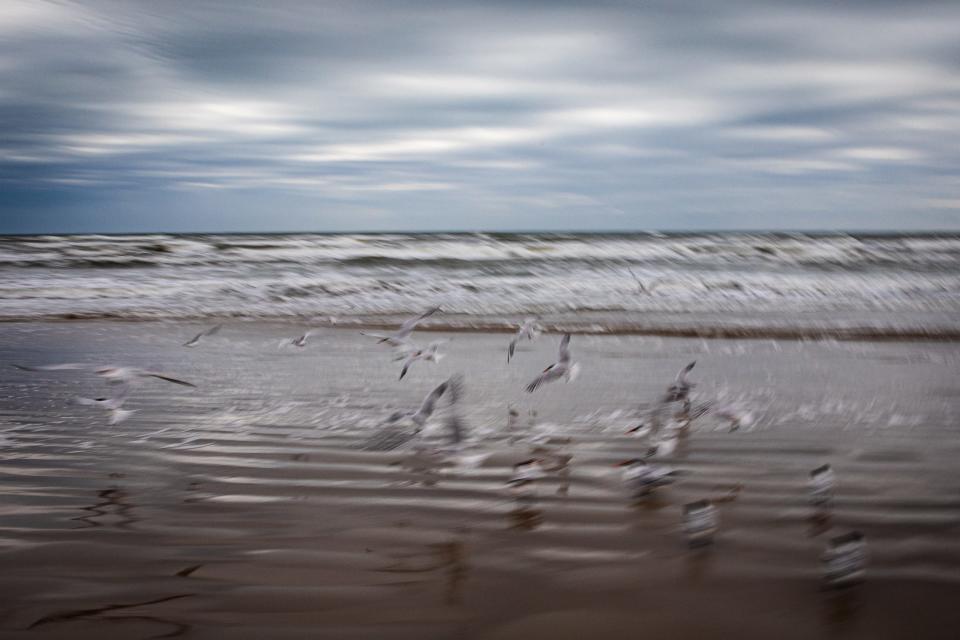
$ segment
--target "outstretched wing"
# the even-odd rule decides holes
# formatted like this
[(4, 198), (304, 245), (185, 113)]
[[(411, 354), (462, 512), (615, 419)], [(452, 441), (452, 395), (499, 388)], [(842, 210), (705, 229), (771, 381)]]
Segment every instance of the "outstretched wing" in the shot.
[(569, 345), (571, 337), (571, 334), (564, 334), (560, 342), (559, 349), (559, 362), (568, 362), (570, 359)]
[(432, 390), (425, 398), (416, 414), (424, 419), (428, 418), (433, 412), (436, 406), (437, 401), (443, 396), (449, 385), (449, 382), (445, 381)]
[(394, 335), (388, 335), (370, 332), (359, 332), (363, 335), (378, 338), (378, 343), (386, 343), (394, 347), (404, 347), (408, 344), (405, 338)]
[(551, 365), (546, 369), (535, 379), (525, 387), (525, 392), (532, 393), (543, 384), (555, 378), (555, 371), (556, 365)]
[(517, 344), (518, 338), (514, 337), (511, 341), (508, 346), (508, 353), (507, 362), (509, 363), (514, 354)]
[(455, 374), (446, 381), (447, 386), (446, 397), (448, 401), (447, 414), (444, 422), (450, 436), (450, 439), (453, 444), (460, 444), (467, 438), (467, 426), (459, 411), (458, 405), (462, 400), (464, 392), (464, 383), (462, 374)]
[(681, 369), (676, 378), (676, 382), (680, 384), (688, 384), (687, 377), (688, 375), (695, 366), (697, 361), (693, 361)]
[(426, 318), (440, 311), (440, 306), (434, 307), (423, 313), (407, 320), (402, 323), (399, 333), (403, 334), (405, 332), (409, 334), (417, 324)]
[(165, 381), (184, 386), (193, 387), (197, 386), (189, 382), (171, 377), (164, 374), (153, 372), (144, 372), (140, 375), (157, 378)]
[(406, 444), (416, 436), (416, 431), (398, 424), (394, 423), (385, 425), (367, 439), (362, 449), (369, 451), (389, 451), (400, 447)]
[(196, 346), (202, 338), (210, 336), (216, 334), (223, 326), (218, 324), (199, 333), (190, 340), (182, 346), (191, 347)]
[(94, 369), (94, 366), (78, 363), (63, 363), (65, 364), (60, 364), (37, 366), (25, 366), (16, 364), (12, 364), (13, 367), (20, 370), (33, 372), (40, 371), (76, 370)]
[(402, 368), (399, 378), (401, 381), (405, 376), (409, 368), (413, 362), (417, 360), (417, 355), (410, 355), (404, 362)]

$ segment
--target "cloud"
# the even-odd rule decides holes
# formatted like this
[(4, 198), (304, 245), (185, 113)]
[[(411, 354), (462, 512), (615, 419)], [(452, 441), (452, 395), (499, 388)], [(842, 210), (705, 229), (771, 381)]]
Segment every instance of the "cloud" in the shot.
[[(33, 214), (41, 231), (92, 227), (102, 230), (170, 229), (342, 228), (352, 222), (368, 228), (544, 228), (837, 227), (960, 227), (953, 203), (960, 198), (960, 186), (951, 178), (960, 168), (960, 81), (955, 34), (960, 23), (957, 3), (835, 2), (523, 2), (282, 2), (55, 2), (8, 0), (0, 9), (0, 216), (0, 230), (24, 230)], [(190, 215), (173, 215), (169, 208), (189, 209)]]

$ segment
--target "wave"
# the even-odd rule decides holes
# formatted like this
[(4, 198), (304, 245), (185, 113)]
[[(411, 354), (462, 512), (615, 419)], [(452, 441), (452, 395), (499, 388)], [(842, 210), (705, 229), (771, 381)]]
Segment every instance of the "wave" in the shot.
[[(875, 236), (776, 234), (711, 234), (361, 234), (64, 236), (0, 237), (0, 320), (47, 319), (308, 318), (357, 318), (414, 313), (430, 305), (440, 305), (452, 316), (467, 318), (516, 318), (532, 314), (569, 320), (572, 313), (608, 328), (642, 326), (642, 331), (734, 335), (758, 331), (781, 332), (782, 317), (805, 332), (861, 327), (859, 335), (886, 335), (892, 331), (921, 337), (932, 326), (936, 335), (960, 325), (960, 236)], [(737, 328), (726, 319), (735, 318), (750, 329)], [(693, 318), (694, 329), (675, 329)]]
[(640, 266), (647, 265), (729, 266), (734, 265), (860, 269), (888, 267), (910, 270), (942, 270), (956, 268), (960, 260), (960, 236), (874, 236), (778, 234), (691, 234), (682, 235), (644, 234), (451, 234), (237, 235), (196, 235), (180, 236), (159, 234), (143, 236), (47, 236), (6, 238), (0, 241), (0, 265), (28, 267), (101, 266), (112, 267), (125, 262), (132, 268), (151, 263), (161, 266), (240, 265), (255, 263), (344, 263), (374, 266), (415, 263), (461, 264), (495, 262), (551, 262), (555, 261), (614, 262)]

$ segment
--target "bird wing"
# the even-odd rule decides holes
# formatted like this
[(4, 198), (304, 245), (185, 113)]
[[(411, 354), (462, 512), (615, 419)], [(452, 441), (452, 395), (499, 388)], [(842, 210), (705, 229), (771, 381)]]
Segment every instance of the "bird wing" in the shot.
[(434, 307), (417, 316), (410, 318), (402, 323), (400, 330), (398, 334), (410, 333), (416, 326), (419, 322), (441, 310), (440, 307)]
[(525, 391), (529, 393), (533, 392), (543, 384), (556, 378), (556, 363), (548, 367), (535, 379), (525, 387)]
[(362, 448), (369, 451), (388, 451), (399, 448), (410, 441), (416, 436), (416, 431), (397, 424), (387, 424), (369, 437)]
[(694, 367), (697, 361), (693, 361), (680, 370), (676, 378), (676, 382), (682, 384), (688, 384), (687, 380), (687, 376)]
[(401, 380), (403, 379), (412, 363), (416, 361), (420, 357), (413, 353), (412, 355), (408, 356), (403, 365), (399, 378)]
[(512, 339), (508, 346), (508, 353), (507, 362), (509, 363), (514, 354), (516, 347), (518, 338), (514, 337), (516, 338)]
[(75, 370), (94, 369), (95, 366), (77, 363), (63, 363), (65, 364), (60, 364), (36, 366), (26, 366), (15, 364), (11, 365), (15, 368), (25, 371), (46, 371), (69, 370)]
[(445, 381), (432, 390), (425, 398), (417, 412), (415, 414), (425, 419), (429, 417), (435, 409), (436, 403), (445, 392), (450, 384), (446, 381)]
[(215, 325), (215, 326), (208, 328), (194, 336), (194, 337), (183, 345), (189, 347), (194, 346), (199, 343), (202, 338), (210, 336), (216, 334), (222, 327), (222, 325)]
[(161, 373), (144, 371), (139, 374), (142, 376), (153, 377), (170, 382), (176, 384), (184, 386), (193, 387), (197, 386), (189, 382), (171, 377)]
[(460, 444), (466, 439), (467, 433), (467, 426), (458, 409), (458, 405), (462, 400), (464, 392), (464, 380), (462, 374), (455, 374), (446, 381), (447, 387), (446, 397), (448, 401), (447, 414), (444, 422), (453, 444)]
[(569, 345), (571, 337), (570, 334), (564, 334), (564, 335), (560, 342), (559, 349), (559, 362), (568, 362), (570, 359)]
[(387, 343), (392, 346), (397, 347), (402, 347), (407, 344), (405, 336), (397, 334), (391, 335), (387, 335), (378, 333), (366, 332), (359, 332), (363, 335), (378, 338), (378, 343)]

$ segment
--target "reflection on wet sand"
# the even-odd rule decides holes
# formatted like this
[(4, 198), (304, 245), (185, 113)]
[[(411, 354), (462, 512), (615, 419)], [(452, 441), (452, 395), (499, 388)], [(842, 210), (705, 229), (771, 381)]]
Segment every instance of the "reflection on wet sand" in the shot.
[[(717, 621), (743, 638), (820, 637), (826, 632), (854, 640), (918, 637), (952, 639), (960, 591), (955, 423), (956, 399), (944, 391), (952, 361), (901, 357), (880, 363), (816, 344), (711, 343), (708, 358), (698, 342), (597, 337), (583, 341), (583, 357), (597, 373), (547, 395), (529, 429), (519, 428), (534, 408), (517, 403), (509, 434), (503, 431), (503, 398), (537, 366), (537, 358), (518, 359), (509, 379), (482, 376), (467, 417), (478, 433), (466, 451), (491, 454), (481, 464), (449, 466), (431, 457), (360, 450), (374, 421), (423, 389), (406, 386), (395, 392), (377, 370), (317, 380), (315, 361), (284, 360), (276, 379), (243, 369), (241, 354), (274, 340), (267, 328), (238, 328), (230, 335), (251, 335), (239, 348), (192, 350), (185, 361), (165, 360), (162, 325), (144, 357), (210, 385), (200, 393), (178, 396), (144, 390), (142, 411), (120, 425), (95, 424), (85, 412), (70, 413), (68, 398), (49, 395), (56, 387), (0, 377), (12, 390), (0, 403), (0, 476), (6, 497), (0, 512), (0, 637), (143, 638), (157, 636), (338, 639), (359, 637), (480, 640), (497, 626), (543, 611), (592, 611), (597, 619), (625, 615), (647, 620), (649, 611), (668, 612), (663, 638), (689, 618)], [(676, 469), (675, 480), (633, 503), (614, 464), (646, 454), (646, 442), (625, 436), (623, 405), (637, 395), (662, 393), (663, 374), (696, 357), (701, 387), (724, 374), (754, 389), (775, 378), (785, 391), (768, 403), (766, 423), (730, 433), (723, 422), (698, 418), (675, 449), (655, 462)], [(820, 591), (819, 556), (829, 536), (860, 530), (871, 540), (871, 573), (862, 589)], [(713, 546), (688, 550), (683, 528), (683, 504), (707, 500), (722, 514)], [(810, 505), (807, 477), (827, 460), (839, 474), (828, 506)], [(486, 352), (502, 357), (502, 336), (456, 336), (465, 361), (482, 363)], [(857, 386), (878, 378), (904, 418), (888, 428), (888, 406), (859, 400), (879, 390)], [(346, 333), (329, 337), (333, 359), (352, 363), (363, 344)], [(114, 325), (88, 342), (120, 362), (130, 355), (110, 353), (128, 327)], [(76, 329), (51, 328), (47, 340), (55, 349), (77, 342)], [(929, 354), (923, 345), (859, 345), (882, 353)]]
[(33, 623), (27, 628), (31, 630), (48, 625), (86, 618), (97, 618), (116, 623), (120, 622), (141, 621), (158, 623), (164, 626), (171, 626), (174, 628), (166, 633), (150, 636), (154, 638), (165, 638), (181, 636), (190, 630), (190, 625), (158, 617), (143, 615), (133, 615), (126, 613), (121, 616), (114, 616), (104, 615), (111, 612), (154, 605), (191, 597), (191, 594), (181, 594), (154, 599), (146, 601), (124, 604), (111, 604), (96, 608), (60, 612), (46, 615)]
[(83, 511), (87, 511), (91, 514), (74, 518), (73, 520), (85, 523), (88, 527), (114, 527), (120, 529), (125, 529), (139, 520), (133, 512), (135, 505), (127, 503), (128, 496), (127, 492), (117, 487), (100, 490), (96, 494), (100, 501), (87, 507), (82, 507)]

